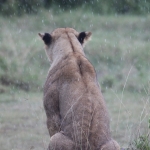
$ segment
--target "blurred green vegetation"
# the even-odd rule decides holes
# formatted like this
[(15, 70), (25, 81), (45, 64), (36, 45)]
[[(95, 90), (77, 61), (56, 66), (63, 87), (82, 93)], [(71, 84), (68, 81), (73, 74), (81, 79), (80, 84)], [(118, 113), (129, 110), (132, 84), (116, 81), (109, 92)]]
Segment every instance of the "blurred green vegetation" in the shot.
[(11, 15), (9, 16), (15, 15), (19, 16), (26, 13), (30, 14), (32, 13), (36, 13), (42, 10), (41, 9), (41, 8), (50, 9), (55, 8), (56, 11), (65, 11), (69, 9), (69, 10), (76, 9), (80, 7), (81, 8), (85, 11), (86, 10), (90, 10), (94, 12), (94, 13), (103, 14), (149, 14), (150, 8), (150, 0), (68, 0), (31, 0), (33, 1), (25, 0), (0, 0), (0, 14), (5, 15)]
[(150, 150), (150, 131), (149, 133), (150, 129), (149, 131), (150, 127), (149, 124), (150, 126), (150, 118), (148, 121), (148, 129), (147, 127), (148, 131), (147, 129), (146, 133), (142, 133), (142, 136), (141, 133), (138, 133), (138, 136), (137, 134), (134, 140), (130, 142), (130, 145), (131, 149), (142, 150)]
[(100, 16), (80, 9), (69, 11), (63, 13), (59, 12), (57, 14), (52, 10), (47, 10), (41, 9), (40, 13), (32, 15), (25, 15), (21, 17), (13, 17), (8, 19), (5, 17), (0, 16), (0, 50), (0, 83), (1, 81), (0, 91), (6, 91), (7, 87), (20, 88), (27, 91), (32, 90), (40, 90), (41, 92), (50, 64), (45, 54), (43, 41), (38, 36), (38, 32), (50, 32), (56, 28), (61, 27), (72, 27), (79, 31), (92, 31), (92, 40), (85, 46), (85, 52), (87, 56), (96, 69), (98, 78), (104, 92), (108, 88), (121, 91), (124, 89), (133, 92), (149, 92), (150, 84), (150, 33), (150, 15), (142, 16), (131, 16), (127, 15), (125, 16), (119, 15), (115, 16), (111, 15), (107, 16)]

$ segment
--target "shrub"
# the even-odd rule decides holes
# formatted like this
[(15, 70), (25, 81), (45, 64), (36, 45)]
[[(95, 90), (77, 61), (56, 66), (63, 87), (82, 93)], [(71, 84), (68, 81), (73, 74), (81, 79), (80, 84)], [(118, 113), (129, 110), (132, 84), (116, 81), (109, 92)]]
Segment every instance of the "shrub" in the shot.
[(103, 14), (109, 14), (113, 13), (124, 14), (129, 13), (136, 14), (145, 13), (149, 13), (150, 4), (150, 0), (145, 1), (137, 0), (104, 0), (106, 1), (98, 0), (68, 0), (70, 1), (64, 0), (49, 0), (51, 1), (45, 0), (45, 6), (47, 6), (51, 7), (53, 5), (58, 5), (59, 7), (59, 9), (61, 9), (65, 10), (74, 8), (83, 6), (81, 7), (84, 9), (88, 8), (89, 9), (96, 13)]
[[(149, 136), (150, 132), (149, 131), (148, 132), (147, 134), (140, 135), (135, 139), (133, 143), (131, 143), (131, 149), (134, 150), (150, 150), (150, 134)], [(148, 121), (148, 130), (149, 130), (150, 130), (150, 118)]]
[(0, 0), (0, 13), (3, 15), (18, 15), (18, 16), (25, 13), (31, 14), (32, 13), (36, 13), (41, 6), (43, 6), (43, 1), (41, 0), (34, 0), (30, 1), (26, 0)]
[(63, 10), (73, 9), (78, 7), (82, 7), (83, 10), (87, 9), (92, 11), (96, 13), (103, 14), (109, 14), (113, 13), (124, 14), (129, 13), (136, 14), (149, 13), (150, 5), (150, 0), (143, 1), (141, 0), (102, 0), (77, 0), (43, 0), (45, 1), (39, 0), (31, 0), (33, 1), (25, 0), (0, 0), (0, 13), (4, 15), (9, 15), (16, 14), (18, 15), (26, 13), (33, 13), (38, 12), (40, 7), (50, 8), (55, 7), (56, 9), (56, 11)]
[(135, 142), (135, 146), (137, 150), (150, 150), (149, 136), (147, 135), (141, 135), (143, 136), (139, 136), (139, 137)]

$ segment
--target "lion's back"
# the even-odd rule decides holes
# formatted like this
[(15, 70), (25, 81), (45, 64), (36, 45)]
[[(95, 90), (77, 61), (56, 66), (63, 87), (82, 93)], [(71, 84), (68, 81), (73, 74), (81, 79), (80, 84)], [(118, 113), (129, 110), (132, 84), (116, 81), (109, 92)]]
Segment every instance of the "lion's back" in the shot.
[[(109, 121), (108, 114), (105, 105), (105, 103), (102, 96), (96, 79), (96, 75), (95, 71), (93, 67), (87, 59), (82, 56), (75, 57), (76, 55), (71, 57), (74, 57), (72, 58), (67, 58), (71, 60), (74, 60), (67, 64), (67, 66), (63, 68), (64, 74), (62, 73), (60, 78), (61, 78), (59, 82), (59, 105), (61, 117), (61, 129), (64, 133), (64, 134), (68, 136), (72, 139), (75, 140), (78, 145), (84, 144), (82, 148), (86, 149), (86, 147), (89, 143), (92, 147), (92, 144), (96, 146), (100, 145), (107, 140), (110, 135), (109, 134), (109, 124), (108, 127)], [(100, 143), (97, 139), (102, 139)], [(106, 130), (104, 134), (102, 130)], [(87, 138), (90, 142), (88, 143)], [(91, 68), (88, 67), (90, 66)], [(75, 72), (72, 71), (74, 70)]]

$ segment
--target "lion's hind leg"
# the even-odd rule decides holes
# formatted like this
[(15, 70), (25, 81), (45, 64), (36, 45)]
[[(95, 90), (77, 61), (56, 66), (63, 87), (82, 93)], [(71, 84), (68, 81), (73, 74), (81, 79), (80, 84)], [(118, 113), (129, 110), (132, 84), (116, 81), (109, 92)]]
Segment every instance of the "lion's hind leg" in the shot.
[(49, 150), (74, 150), (74, 142), (66, 136), (64, 135), (60, 132), (55, 134), (50, 138), (50, 143), (48, 149)]
[(99, 150), (120, 150), (120, 147), (118, 143), (114, 140), (111, 140), (106, 143), (107, 144), (102, 145), (101, 149)]

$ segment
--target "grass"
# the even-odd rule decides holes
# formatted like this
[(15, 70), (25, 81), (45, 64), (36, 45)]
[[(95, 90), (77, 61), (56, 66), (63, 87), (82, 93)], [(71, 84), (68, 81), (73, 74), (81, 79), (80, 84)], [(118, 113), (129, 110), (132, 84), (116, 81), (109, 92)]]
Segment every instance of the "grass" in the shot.
[(11, 93), (5, 94), (0, 95), (0, 104), (1, 102), (0, 111), (1, 116), (0, 119), (0, 123), (1, 121), (0, 128), (0, 132), (1, 136), (0, 137), (0, 141), (1, 149), (6, 150), (10, 149), (17, 150), (23, 149), (24, 150), (30, 149), (33, 147), (38, 150), (44, 149), (45, 148), (46, 149), (45, 145), (47, 144), (49, 139), (47, 129), (46, 131), (46, 127), (45, 120), (46, 120), (42, 105), (42, 97), (41, 93), (32, 93), (28, 94), (21, 91), (11, 91)]
[[(0, 122), (0, 141), (1, 149), (6, 150), (10, 149), (17, 150), (21, 150), (19, 149), (25, 150), (33, 148), (37, 150), (46, 149), (48, 145), (49, 141), (49, 137), (48, 132), (46, 126), (46, 118), (42, 102), (42, 93), (36, 92), (37, 93), (32, 92), (28, 92), (28, 93), (18, 90), (15, 89), (6, 94), (5, 93), (0, 95), (0, 115), (1, 113)], [(141, 94), (137, 94), (133, 95), (133, 94), (129, 92), (125, 92), (121, 100), (121, 94), (109, 89), (107, 89), (104, 94), (104, 95), (110, 115), (111, 119), (111, 131), (113, 136), (119, 143), (123, 147), (128, 147), (129, 143), (133, 140), (136, 133), (141, 132), (141, 133), (146, 132), (147, 128), (147, 121), (150, 113), (149, 102), (147, 100), (148, 96), (141, 96)], [(121, 109), (118, 108), (121, 107)]]
[(139, 136), (137, 140), (135, 140), (133, 144), (135, 145), (135, 148), (140, 150), (141, 149), (146, 150), (150, 150), (150, 142), (149, 135), (141, 135), (143, 136)]
[[(80, 10), (61, 13), (60, 12), (54, 13), (51, 11), (46, 11), (42, 10), (36, 15), (26, 16), (19, 18), (15, 17), (7, 19), (8, 18), (0, 17), (0, 33), (1, 31), (0, 39), (1, 43), (0, 60), (0, 77), (5, 76), (11, 80), (28, 83), (31, 87), (30, 89), (41, 86), (46, 77), (45, 73), (47, 72), (49, 65), (47, 58), (45, 56), (44, 47), (43, 43), (40, 39), (37, 34), (39, 32), (50, 32), (54, 29), (58, 27), (72, 27), (80, 31), (92, 31), (93, 34), (92, 41), (86, 46), (85, 51), (87, 56), (95, 67), (98, 73), (98, 77), (103, 87), (112, 86), (118, 89), (122, 88), (125, 81), (125, 76), (128, 72), (131, 66), (133, 67), (132, 71), (130, 75), (130, 81), (126, 89), (134, 91), (143, 91), (143, 86), (147, 88), (150, 75), (150, 68), (149, 70), (150, 62), (149, 60), (150, 56), (150, 37), (149, 33), (150, 17), (148, 16), (101, 16), (93, 14), (89, 12), (84, 12)], [(107, 80), (111, 81), (111, 85), (107, 85)]]
[[(150, 36), (149, 32), (150, 28), (150, 16), (101, 16), (88, 12), (84, 12), (80, 9), (75, 11), (63, 12), (46, 11), (42, 10), (36, 15), (26, 15), (20, 18), (16, 17), (0, 17), (0, 84), (0, 136), (0, 141), (1, 149), (5, 150), (9, 149), (18, 150), (34, 149), (38, 150), (47, 148), (49, 140), (48, 132), (46, 128), (46, 120), (45, 113), (43, 109), (42, 98), (42, 86), (45, 80), (50, 65), (46, 57), (43, 43), (38, 36), (38, 32), (49, 32), (58, 27), (72, 27), (79, 31), (91, 31), (93, 35), (91, 40), (85, 48), (85, 53), (96, 69), (99, 82), (100, 82), (109, 111), (111, 119), (111, 129), (113, 137), (117, 140), (122, 147), (128, 147), (131, 142), (135, 140), (135, 136), (137, 133), (144, 134), (149, 131), (147, 124), (150, 112), (149, 104), (150, 104), (149, 96), (150, 88)], [(21, 89), (28, 91), (24, 93)]]

